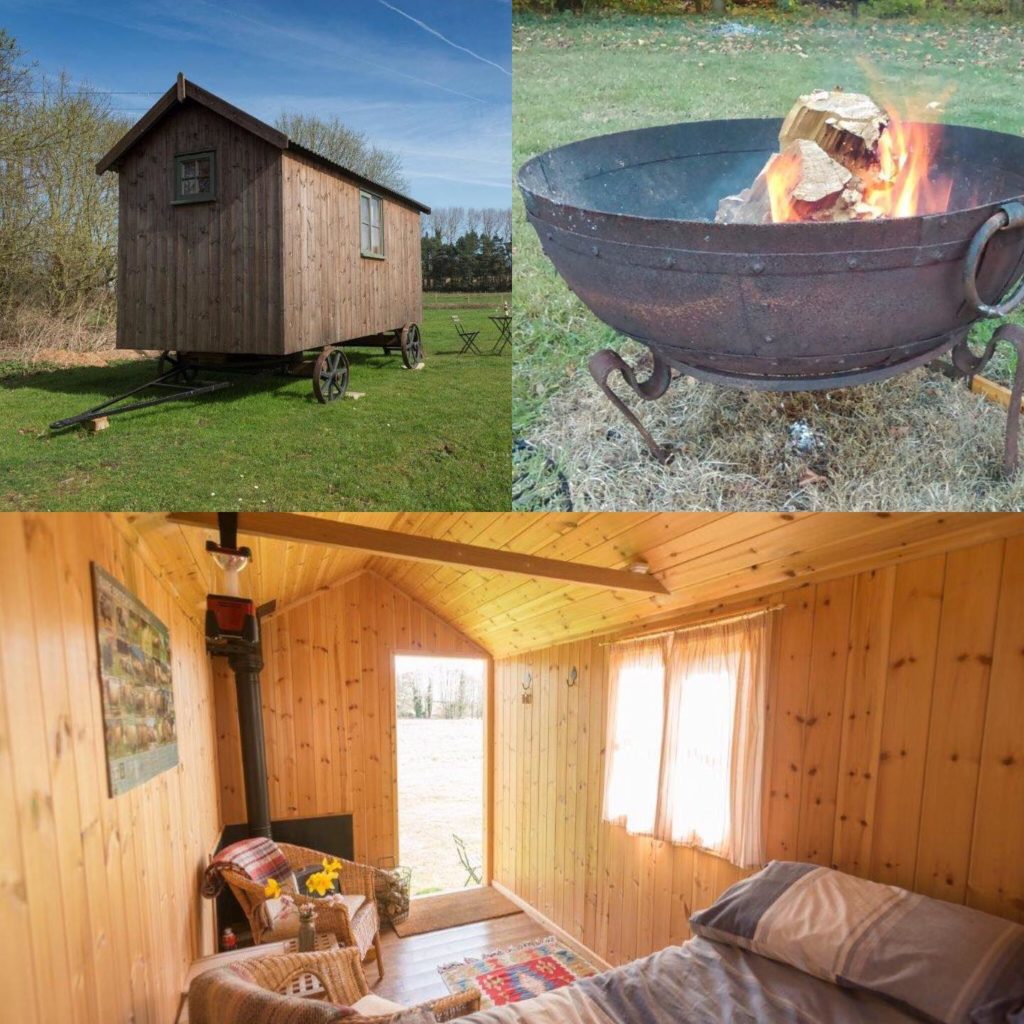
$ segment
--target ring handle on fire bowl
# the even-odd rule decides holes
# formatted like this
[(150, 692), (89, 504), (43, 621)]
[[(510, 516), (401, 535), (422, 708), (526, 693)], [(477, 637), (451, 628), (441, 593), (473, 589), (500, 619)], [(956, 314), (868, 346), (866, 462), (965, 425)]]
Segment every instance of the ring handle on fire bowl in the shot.
[(1015, 201), (1006, 203), (979, 228), (969, 245), (963, 268), (963, 282), (968, 303), (979, 313), (991, 318), (1008, 316), (1024, 299), (1024, 278), (1020, 281), (1011, 295), (996, 305), (985, 304), (978, 293), (977, 274), (981, 258), (991, 238), (1000, 231), (1024, 227), (1024, 204)]

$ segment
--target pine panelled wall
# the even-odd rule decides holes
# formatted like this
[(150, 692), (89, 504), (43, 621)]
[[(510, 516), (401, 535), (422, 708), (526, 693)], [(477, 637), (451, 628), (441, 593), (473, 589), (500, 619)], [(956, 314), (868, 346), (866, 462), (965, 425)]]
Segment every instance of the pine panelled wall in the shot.
[[(263, 710), (272, 818), (283, 818), (352, 813), (356, 859), (371, 864), (398, 854), (394, 655), (400, 653), (487, 658), (486, 653), (435, 615), (372, 572), (362, 572), (268, 616), (263, 622), (265, 666), (262, 679)], [(217, 665), (216, 708), (222, 809), (225, 823), (241, 822), (246, 817), (234, 686), (226, 667)]]
[[(2, 1018), (13, 1021), (162, 1023), (174, 1019), (187, 966), (197, 956), (213, 952), (212, 905), (198, 896), (198, 878), (219, 832), (211, 679), (196, 611), (184, 608), (141, 548), (108, 517), (96, 515), (24, 515), (11, 513), (0, 516), (0, 546), (5, 560), (0, 586), (0, 821), (15, 824), (0, 840), (0, 961), (4, 966)], [(180, 763), (176, 766), (113, 800), (108, 791), (90, 566), (93, 559), (130, 589), (169, 627)]]
[[(758, 599), (762, 605), (783, 604), (773, 656), (764, 788), (768, 857), (812, 861), (1024, 921), (1024, 738), (1019, 729), (1024, 703), (1024, 538), (1017, 536), (905, 562)], [(604, 960), (619, 964), (689, 937), (687, 918), (747, 872), (704, 852), (627, 834), (600, 820), (607, 704), (606, 647), (595, 638), (496, 661), (494, 878)], [(522, 703), (527, 674), (532, 678), (532, 703)], [(566, 685), (573, 666), (579, 671), (575, 687)]]

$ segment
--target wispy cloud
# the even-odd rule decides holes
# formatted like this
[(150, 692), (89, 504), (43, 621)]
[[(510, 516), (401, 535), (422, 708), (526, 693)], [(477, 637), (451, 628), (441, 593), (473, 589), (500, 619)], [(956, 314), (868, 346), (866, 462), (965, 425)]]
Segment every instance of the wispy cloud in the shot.
[(385, 0), (376, 0), (382, 6), (406, 18), (424, 30), (455, 49), (463, 52), (478, 60), (495, 68), (511, 78), (511, 72), (499, 64), (479, 54), (474, 51), (455, 42), (428, 24), (404, 11)]

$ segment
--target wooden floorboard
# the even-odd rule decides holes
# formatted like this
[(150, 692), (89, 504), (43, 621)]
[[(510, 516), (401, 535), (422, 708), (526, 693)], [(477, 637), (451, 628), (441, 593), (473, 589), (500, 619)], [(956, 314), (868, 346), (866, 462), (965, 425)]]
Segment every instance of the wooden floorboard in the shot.
[(383, 980), (378, 983), (374, 964), (368, 964), (365, 969), (368, 983), (377, 995), (409, 1005), (447, 995), (449, 991), (437, 971), (439, 965), (509, 947), (529, 940), (542, 938), (550, 933), (525, 913), (514, 915), (401, 939), (389, 926), (381, 935), (385, 972)]

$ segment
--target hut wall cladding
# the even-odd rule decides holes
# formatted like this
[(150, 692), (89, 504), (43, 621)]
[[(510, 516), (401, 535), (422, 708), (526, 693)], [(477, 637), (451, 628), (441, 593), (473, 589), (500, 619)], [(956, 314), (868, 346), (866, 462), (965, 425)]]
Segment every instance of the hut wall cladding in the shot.
[[(764, 798), (768, 857), (811, 861), (1024, 921), (1024, 739), (1018, 726), (1024, 715), (1024, 538), (996, 541), (813, 585), (763, 599), (764, 604), (784, 603), (770, 687)], [(496, 661), (494, 878), (610, 963), (620, 963), (688, 938), (687, 917), (747, 873), (700, 850), (628, 835), (600, 819), (607, 700), (606, 649), (595, 638)], [(533, 676), (533, 702), (523, 705), (521, 685), (528, 671)], [(564, 682), (573, 665), (580, 671), (573, 689)]]
[[(198, 896), (198, 878), (219, 833), (211, 680), (201, 628), (193, 609), (184, 609), (136, 538), (130, 540), (110, 518), (90, 515), (0, 515), (0, 542), (5, 570), (0, 581), (0, 617), (5, 629), (0, 651), (0, 821), (15, 823), (0, 840), (0, 961), (4, 966), (4, 1020), (162, 1023), (175, 1019), (186, 970), (194, 957), (214, 952), (212, 904)], [(180, 764), (121, 796), (109, 798), (90, 571), (93, 559), (136, 593), (170, 628)]]
[[(137, 143), (124, 159), (119, 183), (118, 324), (118, 348), (280, 354), (285, 351), (283, 330), (281, 151), (204, 107), (189, 103), (169, 115)], [(216, 199), (212, 202), (172, 205), (174, 155), (207, 150), (216, 151)]]
[(311, 348), (345, 339), (362, 337), (422, 321), (421, 234), (419, 213), (391, 199), (383, 198), (384, 259), (362, 257), (360, 250), (360, 188), (297, 154), (282, 154), (284, 206), (284, 286), (285, 332), (290, 348)]
[[(361, 572), (264, 619), (263, 712), (272, 818), (283, 818), (352, 813), (356, 859), (373, 864), (397, 854), (397, 802), (394, 657), (396, 653), (488, 657), (484, 652), (447, 623), (372, 572)], [(227, 672), (215, 665), (221, 800), (225, 823), (245, 821), (244, 790), (234, 688)]]

